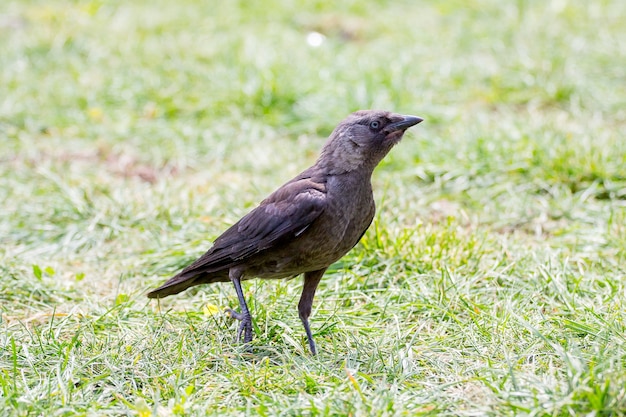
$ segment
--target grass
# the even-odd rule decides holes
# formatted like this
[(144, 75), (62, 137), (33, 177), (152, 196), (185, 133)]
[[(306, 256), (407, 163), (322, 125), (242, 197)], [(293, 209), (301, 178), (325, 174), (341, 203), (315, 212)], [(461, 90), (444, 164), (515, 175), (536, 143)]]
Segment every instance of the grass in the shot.
[[(624, 1), (575, 2), (404, 2), (348, 1), (332, 6), (325, 2), (63, 1), (4, 1), (0, 6), (0, 411), (3, 416), (138, 415), (499, 415), (626, 415), (626, 94)], [(296, 310), (301, 280), (273, 282), (249, 281), (244, 287), (256, 323), (252, 355), (233, 343), (235, 325), (220, 310), (237, 304), (234, 290), (227, 284), (200, 287), (156, 304), (144, 295), (208, 248), (212, 239), (278, 186), (312, 163), (325, 137), (346, 114), (360, 108), (382, 108), (421, 115), (426, 121), (411, 131), (374, 173), (377, 219), (359, 245), (326, 273), (315, 301), (312, 323), (320, 354), (311, 358)], [(306, 43), (311, 31), (325, 35), (319, 48)]]

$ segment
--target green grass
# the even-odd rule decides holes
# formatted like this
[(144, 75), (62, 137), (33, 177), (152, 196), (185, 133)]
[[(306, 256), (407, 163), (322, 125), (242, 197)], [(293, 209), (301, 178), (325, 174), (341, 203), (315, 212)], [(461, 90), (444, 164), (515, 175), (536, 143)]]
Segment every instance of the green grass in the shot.
[[(6, 1), (0, 6), (0, 416), (146, 415), (451, 415), (626, 416), (626, 25), (626, 1), (411, 2), (349, 1), (334, 5), (328, 2), (50, 1)], [(313, 162), (326, 136), (343, 117), (359, 108), (382, 108), (425, 117), (379, 167), (373, 180), (379, 213), (361, 243), (326, 274), (315, 300), (312, 323), (320, 354), (311, 358), (296, 309), (301, 279), (275, 282), (248, 281), (244, 287), (256, 324), (251, 354), (233, 342), (237, 324), (211, 309), (237, 306), (235, 292), (227, 283), (197, 288), (156, 303), (144, 295), (208, 248), (212, 239), (282, 183)], [(323, 45), (314, 48), (305, 41), (312, 30), (325, 34)]]

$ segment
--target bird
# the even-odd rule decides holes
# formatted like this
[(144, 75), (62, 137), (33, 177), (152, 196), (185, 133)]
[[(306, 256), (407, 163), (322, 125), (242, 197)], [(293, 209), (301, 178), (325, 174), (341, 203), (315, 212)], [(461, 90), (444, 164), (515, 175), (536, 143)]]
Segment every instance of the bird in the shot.
[(272, 279), (292, 278), (303, 273), (303, 287), (298, 306), (299, 317), (303, 325), (311, 353), (316, 356), (317, 352), (309, 321), (316, 289), (327, 268), (342, 257), (359, 242), (374, 218), (375, 208), (371, 179), (374, 169), (395, 145), (399, 143), (407, 129), (423, 121), (421, 117), (378, 110), (360, 110), (351, 114), (338, 124), (325, 143), (315, 163), (272, 193), (255, 208), (215, 239), (209, 250), (162, 285), (147, 294), (148, 298), (161, 298), (179, 293), (193, 286), (217, 282), (233, 282), (241, 311), (226, 309), (230, 317), (240, 321), (236, 337), (237, 341), (247, 344), (252, 341), (252, 318), (240, 282), (253, 278)]

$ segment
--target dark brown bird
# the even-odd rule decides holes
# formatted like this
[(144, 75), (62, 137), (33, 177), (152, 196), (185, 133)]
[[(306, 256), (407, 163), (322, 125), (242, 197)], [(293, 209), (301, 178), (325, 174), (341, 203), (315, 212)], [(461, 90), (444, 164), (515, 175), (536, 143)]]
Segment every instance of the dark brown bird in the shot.
[(275, 191), (254, 209), (216, 239), (213, 246), (203, 255), (157, 289), (147, 294), (151, 298), (160, 298), (178, 293), (192, 286), (208, 283), (232, 281), (238, 296), (241, 312), (228, 310), (231, 316), (241, 321), (237, 334), (238, 341), (243, 331), (245, 344), (252, 340), (252, 319), (243, 294), (240, 281), (256, 277), (266, 279), (288, 278), (304, 273), (304, 285), (298, 306), (299, 316), (304, 326), (312, 354), (316, 355), (316, 348), (308, 322), (316, 289), (320, 280), (328, 266), (337, 261), (357, 244), (373, 220), (375, 209), (371, 183), (371, 176), (375, 167), (401, 139), (406, 129), (421, 122), (422, 118), (381, 111), (366, 110), (352, 113), (336, 127), (325, 144), (315, 164)]

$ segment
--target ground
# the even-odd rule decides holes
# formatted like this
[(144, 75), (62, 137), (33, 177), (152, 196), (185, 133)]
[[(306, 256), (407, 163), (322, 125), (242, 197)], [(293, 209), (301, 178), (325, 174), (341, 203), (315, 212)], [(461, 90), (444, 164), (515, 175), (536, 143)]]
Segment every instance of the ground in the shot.
[[(419, 415), (625, 415), (626, 406), (626, 48), (626, 1), (527, 1), (348, 1), (339, 3), (270, 0), (256, 2), (11, 0), (0, 3), (0, 388), (2, 416), (183, 415)], [(237, 326), (222, 311), (238, 304), (230, 283), (205, 286), (157, 302), (144, 296), (208, 248), (215, 237), (277, 187), (313, 163), (326, 136), (346, 114), (367, 107), (419, 115), (426, 120), (411, 130), (374, 173), (377, 218), (359, 245), (327, 272), (317, 293), (311, 322), (320, 355), (311, 358), (297, 313), (301, 279), (243, 284), (255, 322), (251, 353), (233, 341)]]

